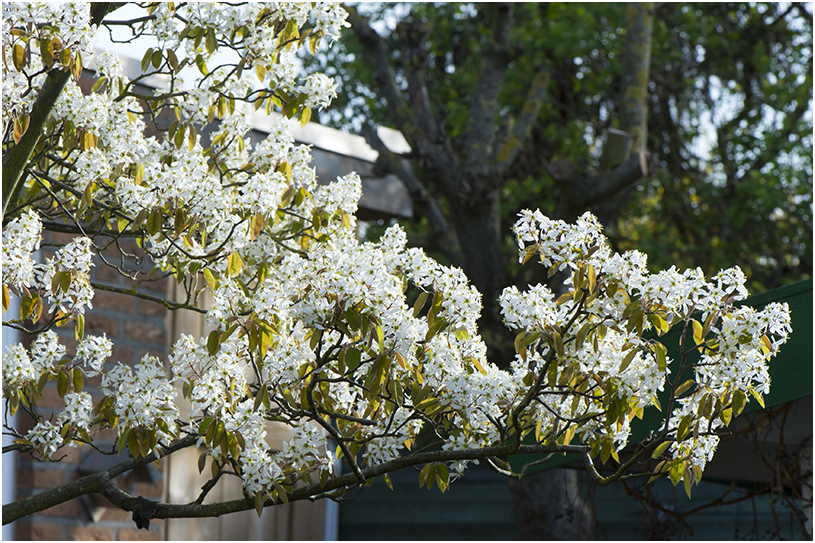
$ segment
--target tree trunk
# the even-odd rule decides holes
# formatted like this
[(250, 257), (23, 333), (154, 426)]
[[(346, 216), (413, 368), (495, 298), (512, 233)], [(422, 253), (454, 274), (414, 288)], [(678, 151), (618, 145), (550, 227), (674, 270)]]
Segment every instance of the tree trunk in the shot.
[(516, 480), (510, 480), (510, 489), (514, 499), (519, 540), (588, 540), (592, 534), (594, 521), (590, 506), (578, 496), (578, 484), (577, 473), (573, 470), (560, 468), (544, 471)]
[(481, 335), (488, 347), (488, 358), (503, 368), (508, 366), (514, 356), (513, 337), (502, 321), (498, 299), (502, 289), (507, 286), (506, 269), (503, 257), (499, 215), (499, 191), (496, 190), (472, 203), (459, 201), (451, 203), (451, 224), (455, 229), (464, 258), (463, 269), (470, 281), (482, 295), (483, 310), (479, 325)]

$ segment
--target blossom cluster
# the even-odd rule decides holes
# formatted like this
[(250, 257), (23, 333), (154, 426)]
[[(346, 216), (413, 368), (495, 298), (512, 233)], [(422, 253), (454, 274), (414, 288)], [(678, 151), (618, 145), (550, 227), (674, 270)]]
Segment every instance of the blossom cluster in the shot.
[[(35, 39), (44, 45), (40, 48), (50, 52), (52, 63), (65, 66), (62, 51), (69, 52), (71, 57), (91, 54), (93, 37), (96, 30), (90, 26), (90, 3), (86, 2), (4, 2), (2, 8), (3, 48), (4, 52), (3, 73), (3, 102), (2, 106), (4, 125), (19, 116), (28, 114), (36, 98), (36, 93), (29, 92), (31, 88), (41, 88), (46, 76), (41, 55), (37, 54), (29, 41)], [(24, 41), (12, 29), (26, 28), (29, 33)], [(27, 46), (31, 49), (30, 64), (26, 65), (23, 53)], [(17, 58), (12, 61), (12, 53)]]
[[(677, 399), (678, 406), (671, 414), (668, 429), (679, 435), (682, 422), (706, 426), (701, 436), (678, 435), (670, 450), (674, 459), (684, 460), (701, 471), (715, 450), (718, 439), (710, 433), (724, 424), (715, 412), (700, 422), (701, 404), (723, 398), (725, 407), (735, 392), (760, 396), (769, 392), (768, 362), (791, 333), (789, 306), (773, 302), (760, 311), (748, 306), (736, 307), (732, 303), (746, 298), (745, 274), (737, 267), (721, 271), (708, 281), (699, 268), (680, 272), (675, 267), (652, 274), (648, 272), (645, 255), (634, 251), (621, 255), (612, 252), (595, 217), (586, 212), (574, 225), (549, 219), (538, 212), (524, 211), (514, 227), (523, 261), (536, 254), (546, 267), (571, 271), (563, 285), (568, 294), (556, 300), (553, 292), (544, 285), (530, 286), (525, 293), (512, 286), (501, 294), (502, 313), (509, 328), (551, 336), (558, 333), (558, 363), (569, 362), (565, 367), (586, 376), (612, 375), (614, 394), (637, 408), (658, 405), (657, 392), (664, 390), (673, 362), (662, 345), (641, 336), (651, 330), (663, 335), (672, 324), (683, 324), (693, 337), (699, 361), (681, 360), (682, 368), (693, 367), (695, 393)], [(597, 434), (612, 433), (617, 452), (627, 445), (628, 421), (618, 421), (615, 427), (593, 421), (576, 431), (585, 442)], [(598, 398), (577, 400), (578, 414), (601, 410), (604, 404)], [(533, 358), (529, 366), (540, 371), (546, 355), (557, 350), (548, 342), (541, 349), (542, 357)], [(566, 325), (576, 321), (572, 333), (575, 341), (566, 341)], [(588, 333), (595, 334), (592, 342), (584, 341)], [(556, 406), (550, 406), (549, 413), (556, 411)]]
[[(306, 123), (312, 107), (325, 107), (336, 94), (336, 86), (325, 74), (298, 78), (294, 50), (321, 37), (332, 42), (345, 24), (345, 12), (335, 3), (286, 3), (215, 6), (207, 3), (156, 3), (145, 20), (144, 33), (158, 40), (142, 64), (144, 70), (169, 75), (152, 98), (154, 108), (175, 114), (175, 122), (159, 138), (147, 135), (136, 97), (120, 94), (130, 83), (113, 56), (86, 51), (86, 32), (72, 29), (87, 19), (87, 9), (69, 8), (51, 31), (89, 57), (89, 66), (111, 80), (88, 95), (70, 81), (50, 114), (63, 157), (48, 173), (59, 180), (53, 186), (32, 175), (24, 188), (32, 196), (47, 188), (61, 193), (59, 205), (28, 208), (8, 222), (3, 234), (3, 286), (19, 295), (31, 290), (66, 318), (80, 321), (93, 302), (89, 271), (101, 246), (81, 235), (38, 265), (32, 256), (39, 246), (43, 217), (66, 211), (62, 219), (76, 225), (97, 219), (95, 205), (106, 211), (105, 235), (133, 234), (156, 267), (189, 286), (202, 276), (213, 295), (206, 317), (213, 330), (202, 339), (183, 334), (171, 348), (168, 371), (157, 357), (145, 355), (138, 365), (108, 364), (113, 345), (107, 337), (85, 336), (77, 323), (78, 348), (72, 360), (54, 332), (43, 329), (28, 351), (19, 345), (9, 348), (2, 359), (5, 397), (35, 399), (41, 377), (57, 378), (67, 407), (51, 420), (41, 420), (24, 436), (48, 459), (64, 444), (85, 440), (95, 408), (101, 422), (117, 429), (120, 449), (142, 456), (188, 432), (214, 459), (233, 462), (248, 493), (279, 497), (299, 479), (332, 477), (336, 455), (370, 466), (397, 459), (414, 445), (426, 424), (444, 435), (443, 450), (467, 450), (528, 440), (551, 447), (577, 440), (595, 453), (616, 454), (628, 444), (631, 418), (659, 403), (658, 394), (669, 388), (677, 397), (667, 425), (672, 466), (681, 466), (681, 478), (704, 468), (716, 448), (716, 432), (728, 417), (709, 406), (769, 391), (767, 363), (790, 334), (789, 308), (779, 303), (760, 310), (732, 305), (747, 296), (744, 274), (736, 266), (707, 280), (699, 269), (650, 272), (642, 252), (613, 253), (596, 218), (587, 212), (573, 224), (548, 218), (539, 211), (523, 211), (514, 227), (522, 263), (534, 257), (551, 273), (566, 276), (557, 294), (549, 286), (507, 287), (499, 298), (505, 323), (516, 333), (516, 356), (504, 370), (489, 361), (477, 324), (482, 306), (481, 295), (460, 269), (441, 265), (418, 248), (408, 248), (406, 232), (394, 225), (377, 242), (359, 242), (354, 217), (363, 186), (355, 173), (318, 185), (309, 146), (296, 144), (291, 132), (295, 117)], [(699, 357), (671, 360), (658, 338), (673, 326), (685, 327)], [(249, 135), (252, 112), (264, 106), (285, 112), (264, 140), (254, 145)], [(38, 21), (52, 8), (4, 8), (4, 31)], [(104, 398), (95, 404), (73, 379), (101, 374)], [(28, 107), (23, 94), (4, 85), (4, 115), (18, 115)], [(288, 425), (294, 432), (279, 451), (266, 441), (271, 422)], [(207, 66), (219, 48), (230, 48), (241, 58), (239, 66)], [(677, 376), (693, 368), (694, 386), (685, 397), (678, 393)], [(454, 477), (462, 474), (467, 461), (448, 463)], [(179, 61), (199, 70), (191, 76), (176, 69)], [(30, 67), (43, 66), (41, 54), (33, 51)], [(22, 82), (8, 66), (8, 79)], [(9, 37), (3, 50), (16, 46)]]

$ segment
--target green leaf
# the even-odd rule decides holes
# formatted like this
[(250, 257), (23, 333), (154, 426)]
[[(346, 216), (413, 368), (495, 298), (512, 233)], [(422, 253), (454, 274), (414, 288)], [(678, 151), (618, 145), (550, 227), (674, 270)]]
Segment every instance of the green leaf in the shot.
[(263, 495), (260, 491), (254, 496), (255, 509), (259, 518), (262, 514), (265, 500)]
[(674, 486), (678, 484), (683, 474), (684, 466), (683, 462), (678, 461), (671, 465), (669, 472), (669, 477)]
[(652, 313), (648, 315), (649, 319), (657, 330), (659, 335), (663, 335), (668, 331), (670, 327), (666, 320), (662, 316)]
[(667, 348), (661, 343), (657, 342), (655, 345), (656, 355), (658, 364), (658, 368), (660, 372), (665, 372), (667, 368)]
[(215, 33), (213, 28), (209, 28), (207, 34), (206, 33), (205, 45), (207, 52), (211, 55), (215, 50), (217, 46)]
[(107, 82), (107, 78), (103, 76), (97, 79), (94, 83), (91, 90), (91, 93), (95, 93), (97, 91)]
[(726, 409), (721, 410), (720, 417), (725, 426), (728, 426), (732, 418), (732, 414), (733, 412), (732, 408), (726, 408)]
[(554, 345), (558, 358), (565, 359), (565, 351), (562, 337), (557, 331), (553, 331), (552, 334)]
[(255, 64), (255, 68), (256, 74), (259, 80), (262, 82), (265, 80), (266, 74), (266, 69), (264, 65), (260, 62), (256, 61)]
[(52, 41), (43, 38), (40, 42), (40, 52), (42, 57), (43, 63), (47, 70), (51, 68), (54, 62), (54, 58), (53, 49), (54, 45)]
[(345, 351), (345, 362), (347, 366), (349, 371), (353, 372), (360, 365), (361, 361), (361, 352), (359, 349), (351, 347)]
[(217, 353), (220, 342), (220, 334), (218, 330), (213, 330), (209, 335), (207, 341), (207, 347), (209, 354), (213, 356)]
[(210, 289), (214, 291), (217, 287), (217, 282), (213, 274), (210, 269), (206, 268), (203, 271), (204, 276)]
[(84, 376), (81, 369), (76, 366), (72, 371), (73, 390), (76, 392), (80, 392), (83, 390), (84, 382)]
[(26, 66), (25, 57), (25, 51), (20, 43), (16, 43), (13, 47), (12, 55), (14, 67), (18, 72), (22, 72)]
[(679, 396), (681, 395), (697, 383), (692, 379), (688, 379), (678, 387), (675, 393), (675, 396)]
[(691, 320), (693, 331), (693, 337), (695, 345), (702, 345), (704, 337), (703, 332), (703, 327), (701, 323), (694, 319)]
[(733, 395), (732, 404), (733, 413), (737, 416), (741, 413), (744, 408), (746, 404), (746, 397), (743, 391), (740, 390), (736, 390)]
[(443, 494), (447, 490), (449, 483), (449, 475), (447, 467), (441, 463), (437, 465), (435, 476), (435, 480), (437, 485)]
[(416, 302), (414, 303), (413, 310), (413, 317), (417, 317), (423, 308), (430, 294), (427, 292), (421, 292), (417, 298)]
[(680, 422), (678, 428), (676, 432), (676, 436), (677, 442), (683, 441), (688, 434), (692, 420), (692, 415), (688, 414), (683, 417)]
[(10, 305), (10, 293), (6, 285), (4, 283), (2, 286), (2, 307), (4, 312), (8, 310)]
[(419, 477), (419, 487), (422, 487), (427, 482), (429, 489), (432, 485), (434, 475), (433, 473), (435, 464), (431, 463), (428, 463), (421, 469)]
[(180, 149), (183, 143), (185, 134), (187, 128), (185, 124), (179, 124), (176, 129), (175, 135), (173, 137), (173, 141), (175, 145), (176, 149)]
[(578, 351), (580, 350), (588, 334), (591, 329), (592, 324), (587, 322), (581, 327), (576, 336), (575, 345), (575, 350)]
[(173, 50), (167, 48), (166, 52), (168, 60), (173, 71), (177, 72), (179, 67), (179, 63), (176, 55)]
[(157, 49), (154, 49), (151, 58), (151, 62), (154, 68), (158, 69), (161, 65), (163, 58), (161, 50)]
[(243, 260), (237, 252), (234, 252), (229, 255), (228, 260), (227, 271), (228, 275), (232, 276), (236, 275), (240, 272), (243, 267)]
[(766, 407), (765, 406), (764, 400), (762, 394), (756, 391), (757, 390), (750, 389), (750, 391), (751, 395), (755, 398), (762, 408), (762, 409)]
[(162, 212), (160, 208), (154, 208), (148, 216), (146, 225), (148, 233), (152, 236), (155, 236), (161, 229), (163, 221), (163, 216)]
[(310, 108), (304, 106), (300, 111), (299, 116), (301, 127), (305, 127), (306, 124), (310, 121), (312, 112)]
[(624, 358), (619, 369), (619, 373), (623, 373), (630, 364), (638, 352), (638, 349), (632, 348), (629, 352)]
[(652, 454), (652, 459), (656, 459), (662, 456), (667, 450), (671, 445), (671, 441), (666, 441), (657, 446), (657, 447)]
[(389, 473), (384, 473), (382, 476), (386, 484), (390, 489), (392, 491), (394, 490), (392, 482), (388, 474)]
[(57, 374), (57, 391), (60, 397), (64, 398), (64, 397), (68, 391), (69, 383), (67, 372), (62, 367)]
[(283, 502), (284, 504), (288, 504), (289, 500), (288, 499), (288, 494), (281, 484), (276, 481), (275, 480), (274, 485), (274, 486), (278, 494), (278, 495)]
[(376, 337), (378, 345), (380, 352), (383, 350), (384, 334), (383, 327), (379, 324), (377, 324), (375, 328)]
[(75, 337), (76, 341), (81, 341), (84, 336), (85, 325), (85, 321), (84, 314), (80, 313), (77, 313), (75, 319)]
[(317, 347), (321, 339), (323, 334), (323, 330), (315, 329), (312, 334), (310, 341), (310, 349), (313, 350)]

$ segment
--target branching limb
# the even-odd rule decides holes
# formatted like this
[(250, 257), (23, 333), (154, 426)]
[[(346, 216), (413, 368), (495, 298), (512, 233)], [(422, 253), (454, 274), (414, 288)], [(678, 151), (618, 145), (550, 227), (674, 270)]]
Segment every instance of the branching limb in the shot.
[(502, 184), (505, 171), (513, 162), (523, 147), (539, 114), (551, 80), (551, 74), (548, 69), (543, 69), (534, 76), (520, 114), (514, 126), (504, 139), (495, 148), (493, 161), (495, 170), (495, 185)]
[(379, 137), (374, 127), (367, 123), (362, 128), (361, 132), (371, 147), (379, 153), (377, 160), (377, 166), (386, 168), (388, 172), (396, 175), (407, 189), (414, 206), (414, 210), (427, 218), (433, 234), (440, 242), (445, 254), (454, 266), (463, 267), (464, 263), (463, 252), (454, 229), (450, 226), (434, 199), (422, 185), (409, 168), (405, 166), (398, 156), (389, 150)]

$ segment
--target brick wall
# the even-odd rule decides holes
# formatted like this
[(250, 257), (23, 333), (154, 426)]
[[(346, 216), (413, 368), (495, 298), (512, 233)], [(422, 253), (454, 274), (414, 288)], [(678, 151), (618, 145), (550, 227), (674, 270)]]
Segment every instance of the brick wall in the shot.
[[(159, 357), (166, 362), (169, 341), (167, 319), (168, 311), (159, 303), (97, 289), (93, 301), (93, 309), (86, 314), (85, 334), (98, 335), (105, 333), (114, 345), (108, 368), (119, 362), (132, 365), (148, 353)], [(15, 522), (15, 535), (18, 540), (158, 540), (165, 538), (162, 520), (151, 522), (149, 531), (137, 530), (129, 514), (115, 508), (101, 496), (91, 495), (69, 501)], [(17, 494), (20, 498), (54, 487), (82, 476), (80, 469), (84, 462), (93, 466), (111, 458), (114, 463), (126, 457), (103, 457), (88, 447), (64, 448), (56, 454), (65, 456), (60, 462), (40, 462), (28, 454), (17, 453)], [(117, 480), (117, 484), (128, 493), (156, 500), (162, 499), (164, 489), (162, 469), (151, 466), (150, 472), (142, 471)], [(133, 283), (104, 264), (97, 258), (92, 274), (92, 281), (111, 286), (127, 288)], [(46, 386), (38, 411), (46, 418), (65, 404), (57, 393), (55, 380)], [(72, 236), (56, 233), (45, 233), (41, 252), (43, 261), (54, 254), (57, 245), (63, 245), (71, 240)], [(76, 347), (73, 326), (69, 325), (56, 330), (69, 355), (74, 354)], [(169, 286), (167, 278), (153, 283), (143, 284), (140, 289), (154, 296), (166, 298)], [(115, 431), (105, 430), (96, 434), (97, 444), (104, 450), (111, 450), (115, 439)], [(91, 393), (95, 402), (102, 397), (99, 376), (85, 380), (85, 390)], [(24, 433), (34, 426), (30, 418), (21, 412), (18, 416), (18, 427)], [(111, 249), (105, 254), (110, 262), (121, 263), (119, 250)], [(128, 258), (123, 261), (126, 268), (132, 270), (138, 266), (134, 259)], [(138, 247), (132, 243), (122, 248), (131, 253), (138, 251)], [(142, 262), (141, 267), (150, 265)]]

